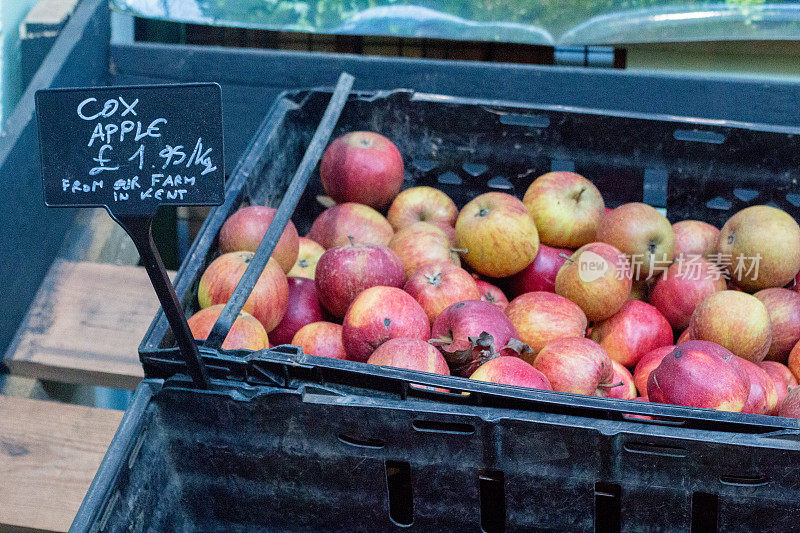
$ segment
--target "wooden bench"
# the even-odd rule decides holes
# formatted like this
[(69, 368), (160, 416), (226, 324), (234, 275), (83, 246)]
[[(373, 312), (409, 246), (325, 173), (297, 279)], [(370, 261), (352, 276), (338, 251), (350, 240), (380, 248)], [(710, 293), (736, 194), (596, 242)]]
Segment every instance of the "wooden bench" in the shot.
[(123, 415), (121, 411), (84, 407), (16, 397), (0, 396), (0, 503), (0, 530), (28, 530), (67, 531), (110, 443)]

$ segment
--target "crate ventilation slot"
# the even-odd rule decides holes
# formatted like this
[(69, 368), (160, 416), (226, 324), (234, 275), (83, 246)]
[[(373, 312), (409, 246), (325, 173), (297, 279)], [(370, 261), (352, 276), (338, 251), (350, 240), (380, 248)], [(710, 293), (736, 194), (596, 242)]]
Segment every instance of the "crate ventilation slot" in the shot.
[(725, 135), (716, 132), (704, 130), (689, 130), (677, 129), (679, 130), (674, 130), (673, 135), (675, 139), (681, 141), (696, 142), (712, 144), (722, 144), (725, 140)]
[(575, 161), (554, 159), (551, 162), (551, 171), (563, 171), (574, 172), (575, 168)]
[(422, 158), (416, 158), (412, 160), (412, 165), (418, 170), (422, 172), (429, 172), (437, 167), (437, 163), (433, 160)]
[(785, 198), (786, 198), (787, 203), (788, 201), (792, 206), (796, 207), (800, 207), (800, 194), (791, 193), (787, 193)]
[(731, 202), (723, 198), (718, 196), (706, 202), (706, 207), (717, 210), (729, 210), (732, 206)]
[(594, 531), (599, 532), (619, 532), (621, 529), (621, 489), (620, 485), (614, 483), (598, 482), (595, 485), (595, 524)]
[(488, 166), (484, 164), (476, 163), (464, 162), (462, 165), (462, 169), (471, 176), (475, 177), (479, 176), (484, 173), (488, 170)]
[(752, 189), (748, 189), (736, 188), (733, 192), (734, 196), (740, 200), (744, 202), (749, 202), (758, 197), (760, 192)]
[(623, 448), (628, 452), (633, 453), (655, 455), (669, 457), (684, 458), (687, 456), (687, 452), (685, 448), (677, 446), (655, 445), (655, 444), (636, 442), (626, 442)]
[(339, 441), (352, 446), (365, 448), (378, 449), (382, 448), (386, 445), (381, 439), (365, 437), (344, 433), (338, 436)]
[(505, 113), (499, 115), (499, 121), (504, 125), (525, 126), (539, 128), (547, 128), (550, 124), (550, 120), (547, 115), (535, 114), (525, 114)]
[(475, 433), (475, 428), (470, 424), (435, 421), (423, 420), (414, 420), (411, 425), (415, 430), (423, 432), (445, 433), (450, 434), (471, 435)]
[(769, 483), (769, 479), (763, 476), (733, 475), (720, 476), (720, 482), (727, 485), (744, 486), (762, 486)]
[(462, 185), (462, 179), (458, 175), (451, 171), (448, 171), (438, 176), (438, 182), (442, 184), (455, 185)]
[(410, 527), (413, 523), (413, 496), (410, 466), (408, 462), (392, 461), (386, 461), (385, 466), (390, 518), (396, 525), (403, 527)]
[(487, 182), (488, 187), (495, 189), (508, 190), (514, 189), (510, 181), (503, 177), (498, 176), (491, 179)]
[(691, 509), (691, 533), (703, 533), (711, 531), (717, 531), (719, 503), (717, 495), (699, 492), (695, 492), (692, 496)]
[(480, 510), (481, 530), (486, 533), (497, 533), (505, 531), (505, 523), (506, 509), (504, 483), (504, 473), (499, 471), (486, 471), (479, 474)]

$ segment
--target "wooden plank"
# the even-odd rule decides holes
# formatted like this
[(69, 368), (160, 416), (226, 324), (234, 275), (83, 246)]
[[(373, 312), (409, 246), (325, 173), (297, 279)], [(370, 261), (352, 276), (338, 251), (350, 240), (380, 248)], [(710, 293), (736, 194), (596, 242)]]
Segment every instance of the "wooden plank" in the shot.
[(58, 259), (53, 265), (44, 280), (7, 354), (4, 362), (13, 374), (68, 383), (99, 385), (121, 388), (134, 389), (143, 376), (137, 348), (158, 308), (158, 302), (145, 271), (140, 267), (66, 261)]
[(122, 418), (123, 412), (0, 395), (0, 503), (0, 529), (21, 528), (50, 531), (67, 531)]

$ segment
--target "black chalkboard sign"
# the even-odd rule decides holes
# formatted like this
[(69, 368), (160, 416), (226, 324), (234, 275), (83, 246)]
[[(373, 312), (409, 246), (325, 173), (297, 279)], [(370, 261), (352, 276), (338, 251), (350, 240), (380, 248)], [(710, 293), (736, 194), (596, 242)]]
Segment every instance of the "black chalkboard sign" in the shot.
[(220, 87), (215, 82), (173, 85), (82, 88), (42, 90), (36, 92), (36, 109), (40, 146), (43, 189), (45, 202), (49, 207), (104, 207), (131, 237), (140, 255), (186, 363), (188, 373), (199, 388), (208, 388), (209, 377), (181, 306), (152, 239), (151, 230), (152, 217), (161, 205), (220, 205), (224, 196), (224, 159)]
[(36, 109), (42, 158), (42, 172), (45, 204), (54, 207), (106, 207), (114, 214), (153, 214), (159, 205), (219, 205), (223, 202), (224, 180), (224, 163), (220, 87), (216, 82), (174, 85), (111, 87), (41, 90), (36, 92)]

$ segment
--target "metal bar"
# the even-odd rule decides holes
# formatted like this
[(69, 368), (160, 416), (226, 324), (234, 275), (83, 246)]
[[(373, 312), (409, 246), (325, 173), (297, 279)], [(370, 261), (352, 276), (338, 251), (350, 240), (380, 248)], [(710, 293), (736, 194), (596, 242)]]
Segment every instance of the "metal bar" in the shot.
[(347, 73), (341, 73), (329, 103), (299, 166), (288, 187), (286, 192), (268, 229), (241, 279), (208, 336), (204, 346), (217, 350), (220, 348), (266, 265), (284, 229), (295, 209), (313, 171), (321, 157), (348, 97), (355, 78)]

